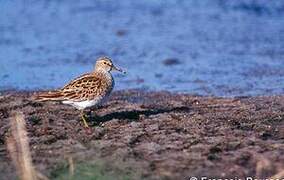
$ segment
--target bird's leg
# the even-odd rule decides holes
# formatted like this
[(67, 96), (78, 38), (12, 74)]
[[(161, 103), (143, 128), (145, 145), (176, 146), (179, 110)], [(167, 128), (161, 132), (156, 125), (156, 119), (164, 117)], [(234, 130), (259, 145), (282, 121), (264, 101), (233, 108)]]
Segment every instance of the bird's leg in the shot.
[(84, 110), (82, 110), (81, 113), (81, 118), (83, 121), (85, 127), (88, 128), (89, 128), (88, 123), (87, 125), (86, 117), (84, 113)]

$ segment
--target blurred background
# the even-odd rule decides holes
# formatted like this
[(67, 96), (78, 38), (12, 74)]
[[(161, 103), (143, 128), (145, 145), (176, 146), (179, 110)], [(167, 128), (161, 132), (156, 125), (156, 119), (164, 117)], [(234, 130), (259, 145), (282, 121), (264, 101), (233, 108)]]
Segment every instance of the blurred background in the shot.
[(284, 1), (248, 0), (231, 1), (221, 0), (141, 0), (137, 1), (127, 0), (79, 0), (45, 0), (7, 1), (1, 0), (0, 7), (0, 90), (14, 89), (19, 90), (33, 90), (59, 88), (73, 78), (81, 74), (92, 70), (97, 57), (104, 55), (110, 56), (117, 65), (129, 71), (126, 76), (114, 73), (116, 81), (116, 90), (134, 88), (153, 91), (164, 90), (168, 91), (204, 95), (229, 96), (264, 95), (284, 93)]

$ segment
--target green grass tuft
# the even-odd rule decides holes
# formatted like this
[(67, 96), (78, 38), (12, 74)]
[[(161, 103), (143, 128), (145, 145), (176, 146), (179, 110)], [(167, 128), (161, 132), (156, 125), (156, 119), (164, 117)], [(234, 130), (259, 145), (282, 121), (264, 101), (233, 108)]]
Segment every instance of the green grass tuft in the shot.
[(92, 163), (88, 162), (89, 163), (80, 162), (82, 163), (75, 164), (74, 176), (71, 176), (69, 170), (68, 165), (64, 165), (55, 170), (51, 173), (51, 179), (58, 180), (79, 180), (77, 179), (84, 180), (114, 180), (112, 179), (121, 180), (130, 180), (134, 178), (136, 176), (131, 172), (130, 172), (112, 169), (107, 166), (103, 164), (96, 163)]

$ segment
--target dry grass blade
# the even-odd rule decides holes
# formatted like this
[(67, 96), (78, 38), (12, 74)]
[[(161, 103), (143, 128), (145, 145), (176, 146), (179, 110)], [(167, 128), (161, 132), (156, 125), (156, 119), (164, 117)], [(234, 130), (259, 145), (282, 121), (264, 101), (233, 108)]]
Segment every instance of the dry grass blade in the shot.
[(74, 166), (73, 158), (72, 157), (68, 157), (69, 169), (69, 173), (70, 179), (74, 174), (74, 169), (75, 171)]
[(29, 140), (27, 135), (26, 126), (23, 113), (16, 112), (10, 120), (11, 124), (11, 137), (7, 138), (7, 148), (13, 162), (16, 168), (20, 178), (24, 180), (49, 179), (37, 172), (36, 172), (34, 167), (32, 163), (32, 160), (29, 145)]
[(11, 160), (12, 158), (12, 163), (15, 165), (16, 169), (20, 169), (18, 157), (19, 157), (15, 141), (13, 137), (7, 137), (6, 142), (7, 149), (9, 153)]

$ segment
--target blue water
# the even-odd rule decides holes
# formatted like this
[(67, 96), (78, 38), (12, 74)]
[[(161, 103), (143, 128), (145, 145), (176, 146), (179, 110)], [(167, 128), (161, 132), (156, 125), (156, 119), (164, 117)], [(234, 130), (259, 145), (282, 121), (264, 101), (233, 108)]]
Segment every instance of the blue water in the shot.
[[(230, 1), (222, 0), (217, 1), (211, 0), (198, 1), (194, 0), (141, 0), (137, 1), (127, 0), (81, 0), (68, 0), (54, 1), (50, 0), (22, 1), (16, 1), (0, 0), (0, 90), (10, 89), (29, 90), (59, 88), (73, 78), (92, 69), (96, 58), (101, 55), (109, 55), (115, 63), (128, 71), (126, 76), (114, 73), (116, 81), (116, 89), (131, 89), (136, 88), (148, 90), (166, 90), (174, 92), (184, 92), (193, 94), (225, 96), (262, 95), (283, 94), (284, 90), (284, 1), (272, 1), (268, 3), (264, 0), (255, 1), (251, 0)], [(164, 63), (168, 60), (173, 63)]]

